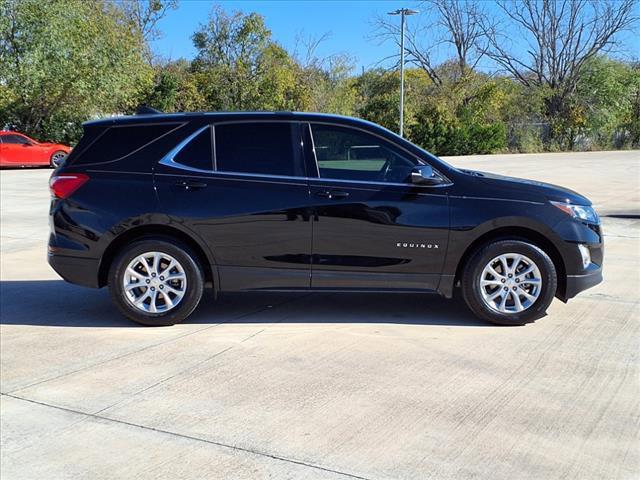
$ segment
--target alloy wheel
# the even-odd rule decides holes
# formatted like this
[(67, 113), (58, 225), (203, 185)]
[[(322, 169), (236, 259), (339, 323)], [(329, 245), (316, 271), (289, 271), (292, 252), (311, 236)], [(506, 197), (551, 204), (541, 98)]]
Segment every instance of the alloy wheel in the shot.
[(506, 253), (498, 256), (489, 261), (483, 270), (480, 279), (479, 286), (484, 303), (493, 310), (505, 314), (512, 314), (519, 313), (528, 309), (536, 302), (542, 290), (542, 276), (538, 267), (531, 259), (524, 255), (516, 253)]
[(187, 285), (187, 278), (183, 266), (172, 256), (163, 252), (151, 251), (137, 256), (128, 264), (123, 277), (123, 290), (128, 302), (136, 308), (146, 313), (164, 313), (176, 307), (185, 296)]

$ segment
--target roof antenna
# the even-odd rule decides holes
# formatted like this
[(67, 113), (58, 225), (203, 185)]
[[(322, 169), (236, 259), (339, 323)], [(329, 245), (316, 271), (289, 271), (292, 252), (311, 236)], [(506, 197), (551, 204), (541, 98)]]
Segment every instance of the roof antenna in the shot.
[(162, 112), (146, 105), (140, 105), (137, 109), (136, 111), (136, 115), (155, 114), (160, 114), (164, 112)]

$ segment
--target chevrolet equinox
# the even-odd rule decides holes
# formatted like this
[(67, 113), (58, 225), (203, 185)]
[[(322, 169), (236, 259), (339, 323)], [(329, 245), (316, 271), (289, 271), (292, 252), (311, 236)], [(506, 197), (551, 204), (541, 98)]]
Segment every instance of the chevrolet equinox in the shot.
[(145, 109), (137, 115), (86, 122), (82, 139), (51, 177), (49, 264), (67, 281), (92, 288), (108, 286), (113, 301), (122, 314), (143, 325), (170, 325), (182, 321), (196, 309), (206, 286), (217, 292), (246, 291), (436, 292), (450, 299), (458, 291), (475, 315), (495, 324), (520, 325), (543, 316), (555, 295), (564, 302), (602, 280), (603, 240), (599, 219), (587, 198), (567, 189), (543, 183), (457, 168), (378, 125), (354, 118), (312, 113), (191, 113), (167, 114)]

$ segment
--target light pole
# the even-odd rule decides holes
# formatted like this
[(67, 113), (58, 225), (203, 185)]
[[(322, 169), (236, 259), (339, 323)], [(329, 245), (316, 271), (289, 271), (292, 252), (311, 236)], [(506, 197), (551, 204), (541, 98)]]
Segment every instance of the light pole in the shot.
[(400, 64), (400, 87), (399, 128), (399, 135), (403, 137), (404, 107), (404, 52), (405, 54), (404, 46), (405, 16), (413, 15), (419, 13), (417, 10), (402, 8), (387, 14), (392, 15), (401, 15), (401, 30), (400, 53), (401, 57)]

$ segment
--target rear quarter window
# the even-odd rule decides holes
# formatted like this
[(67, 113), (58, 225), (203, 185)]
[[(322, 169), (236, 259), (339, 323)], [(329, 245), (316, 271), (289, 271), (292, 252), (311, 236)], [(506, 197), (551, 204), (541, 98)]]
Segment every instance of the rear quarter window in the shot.
[(93, 141), (84, 147), (86, 132), (76, 149), (77, 153), (69, 158), (69, 163), (80, 164), (98, 164), (123, 159), (144, 148), (163, 136), (180, 126), (180, 124), (158, 124), (154, 125), (126, 125), (109, 127), (103, 133), (93, 134)]

